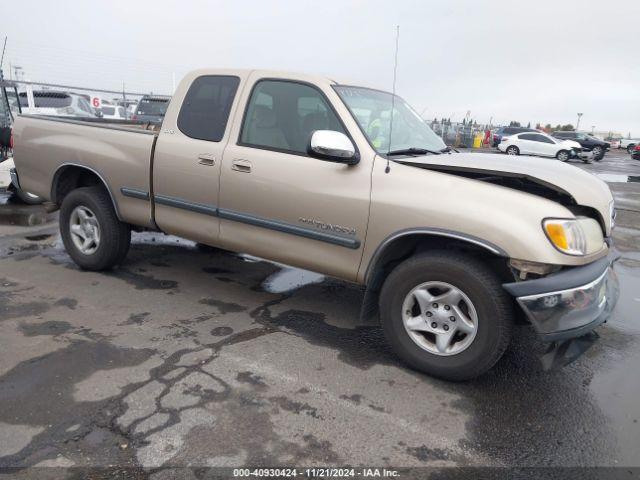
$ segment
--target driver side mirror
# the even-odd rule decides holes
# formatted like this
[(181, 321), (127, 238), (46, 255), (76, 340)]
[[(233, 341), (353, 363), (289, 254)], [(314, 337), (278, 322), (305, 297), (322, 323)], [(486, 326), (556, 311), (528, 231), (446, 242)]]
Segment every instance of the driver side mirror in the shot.
[(321, 159), (333, 162), (344, 163), (349, 165), (353, 165), (359, 163), (359, 158), (356, 152), (355, 147), (351, 140), (344, 134), (340, 132), (328, 130), (318, 130), (313, 132), (307, 149), (308, 155)]

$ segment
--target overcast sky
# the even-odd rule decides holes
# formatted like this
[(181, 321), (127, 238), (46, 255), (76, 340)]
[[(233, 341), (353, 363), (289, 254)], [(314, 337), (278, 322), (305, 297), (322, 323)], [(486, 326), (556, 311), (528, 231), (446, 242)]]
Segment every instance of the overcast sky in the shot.
[(336, 79), (392, 90), (395, 25), (401, 25), (397, 91), (427, 118), (444, 117), (461, 120), (469, 109), (477, 122), (507, 122), (576, 123), (577, 112), (582, 112), (581, 129), (611, 130), (640, 136), (640, 0), (590, 0), (390, 1), (200, 1), (72, 1), (42, 2), (23, 0), (4, 4), (1, 15), (0, 34), (9, 36), (4, 69), (7, 78), (9, 64), (22, 66), (26, 80), (118, 89), (125, 83), (127, 90), (170, 94), (174, 73), (178, 80), (189, 69), (204, 67), (270, 68), (320, 74)]

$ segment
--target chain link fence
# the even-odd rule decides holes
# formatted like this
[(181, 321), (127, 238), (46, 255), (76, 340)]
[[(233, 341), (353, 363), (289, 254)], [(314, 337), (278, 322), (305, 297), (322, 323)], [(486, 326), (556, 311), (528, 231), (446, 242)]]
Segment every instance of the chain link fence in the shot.
[(134, 121), (156, 123), (161, 123), (169, 101), (170, 97), (166, 95), (156, 95), (152, 93), (118, 91), (68, 85), (19, 81), (5, 81), (3, 89), (3, 107), (5, 111), (9, 111), (14, 118), (19, 113), (35, 115), (57, 116), (75, 118), (129, 122)]
[(481, 125), (474, 123), (469, 123), (453, 122), (446, 120), (434, 120), (429, 123), (434, 132), (442, 138), (446, 145), (458, 148), (478, 148), (484, 146), (490, 146), (491, 128), (487, 125)]

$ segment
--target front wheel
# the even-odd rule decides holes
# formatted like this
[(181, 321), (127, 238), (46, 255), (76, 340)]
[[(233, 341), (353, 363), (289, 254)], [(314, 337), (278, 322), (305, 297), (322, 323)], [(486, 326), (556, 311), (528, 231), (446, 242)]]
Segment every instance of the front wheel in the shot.
[(599, 161), (604, 157), (604, 151), (603, 147), (599, 146), (597, 146), (592, 149), (594, 160)]
[(511, 145), (506, 150), (506, 154), (509, 155), (519, 155), (520, 152), (517, 146)]
[(628, 145), (626, 149), (629, 154), (632, 154), (635, 147), (635, 145), (631, 144), (629, 145)]
[(75, 263), (83, 269), (97, 271), (109, 269), (123, 261), (129, 249), (131, 232), (129, 225), (119, 221), (108, 193), (103, 187), (99, 186), (80, 188), (72, 191), (64, 199), (61, 206), (59, 219), (61, 236), (66, 250)]
[(570, 153), (569, 152), (565, 150), (562, 150), (558, 152), (556, 156), (557, 159), (563, 162), (567, 162), (568, 161), (570, 157)]
[(411, 257), (395, 268), (384, 283), (380, 297), (380, 310), (382, 326), (386, 337), (397, 355), (413, 368), (437, 377), (457, 381), (474, 378), (489, 370), (502, 356), (510, 340), (513, 321), (512, 303), (496, 275), (485, 264), (470, 256), (450, 251), (436, 251)]

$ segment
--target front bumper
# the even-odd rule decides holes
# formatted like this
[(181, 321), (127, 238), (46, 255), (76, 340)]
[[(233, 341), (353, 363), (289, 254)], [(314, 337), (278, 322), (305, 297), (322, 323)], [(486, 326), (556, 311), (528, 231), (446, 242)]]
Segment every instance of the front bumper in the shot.
[(592, 151), (588, 151), (583, 149), (577, 150), (579, 149), (573, 149), (572, 151), (574, 156), (580, 159), (585, 160), (592, 160), (594, 156)]
[(510, 294), (514, 296), (541, 338), (546, 341), (555, 341), (579, 337), (589, 332), (607, 320), (616, 304), (619, 296), (619, 286), (617, 277), (612, 265), (620, 256), (613, 251), (606, 257), (585, 266), (572, 268), (538, 279), (506, 284), (502, 285)]

